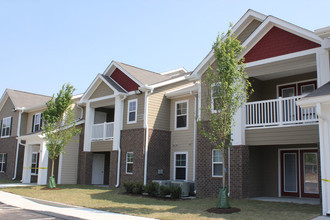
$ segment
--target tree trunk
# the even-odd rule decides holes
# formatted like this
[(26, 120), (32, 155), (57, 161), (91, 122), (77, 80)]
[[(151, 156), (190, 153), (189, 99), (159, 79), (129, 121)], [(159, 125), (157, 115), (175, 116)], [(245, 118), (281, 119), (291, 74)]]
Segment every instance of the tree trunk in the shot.
[(54, 159), (52, 159), (52, 163), (51, 176), (54, 176)]
[(222, 150), (223, 161), (223, 165), (222, 169), (223, 173), (222, 182), (222, 186), (223, 188), (226, 187), (226, 171), (225, 173), (226, 169), (225, 166), (226, 162), (225, 151), (225, 146)]

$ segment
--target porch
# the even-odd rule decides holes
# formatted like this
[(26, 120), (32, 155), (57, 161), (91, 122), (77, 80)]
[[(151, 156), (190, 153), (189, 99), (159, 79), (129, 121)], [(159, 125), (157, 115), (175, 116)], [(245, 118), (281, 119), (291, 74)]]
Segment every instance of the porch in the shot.
[(249, 102), (245, 104), (246, 116), (246, 120), (245, 127), (248, 129), (254, 128), (271, 127), (277, 127), (297, 125), (309, 124), (309, 125), (318, 123), (318, 117), (316, 113), (316, 108), (311, 108), (303, 109), (297, 106), (296, 102), (301, 99), (304, 95), (295, 96), (284, 98), (280, 97), (276, 99), (265, 100), (259, 101)]

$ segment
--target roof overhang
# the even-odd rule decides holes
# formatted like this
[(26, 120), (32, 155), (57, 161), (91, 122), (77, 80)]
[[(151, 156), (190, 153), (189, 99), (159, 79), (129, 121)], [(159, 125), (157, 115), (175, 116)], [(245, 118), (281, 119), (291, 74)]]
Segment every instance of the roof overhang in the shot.
[(183, 88), (168, 92), (165, 93), (165, 95), (168, 99), (172, 99), (177, 98), (184, 97), (192, 95), (194, 95), (198, 94), (198, 85), (196, 82), (196, 84), (188, 86)]
[[(9, 97), (10, 99), (9, 93), (8, 95), (7, 89), (6, 89), (0, 100), (0, 111), (1, 111), (6, 102)], [(11, 100), (15, 108), (16, 110), (16, 108), (15, 104), (11, 98)]]

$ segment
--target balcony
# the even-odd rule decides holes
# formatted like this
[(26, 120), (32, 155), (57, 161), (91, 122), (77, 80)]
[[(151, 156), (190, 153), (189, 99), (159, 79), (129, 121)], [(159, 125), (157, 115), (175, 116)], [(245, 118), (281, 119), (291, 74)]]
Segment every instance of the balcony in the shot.
[(113, 139), (114, 129), (114, 122), (103, 122), (105, 123), (101, 123), (92, 125), (92, 135), (91, 140), (93, 141), (97, 141)]
[(316, 113), (315, 108), (302, 109), (295, 103), (304, 96), (294, 96), (292, 97), (275, 99), (251, 102), (246, 103), (246, 128), (255, 128), (277, 126), (283, 126), (307, 124), (318, 123), (318, 117)]

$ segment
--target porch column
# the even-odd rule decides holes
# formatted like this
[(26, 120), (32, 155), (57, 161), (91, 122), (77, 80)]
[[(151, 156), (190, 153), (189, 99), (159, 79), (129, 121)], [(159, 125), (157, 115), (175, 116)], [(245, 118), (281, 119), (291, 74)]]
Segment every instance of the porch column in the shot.
[(121, 100), (120, 96), (116, 96), (115, 99), (115, 107), (114, 122), (114, 126), (113, 143), (113, 150), (118, 150), (120, 142), (120, 132), (122, 128), (123, 116), (123, 100)]
[(325, 49), (321, 48), (316, 54), (317, 70), (317, 81), (318, 87), (319, 87), (330, 81), (330, 60), (329, 51)]
[(31, 181), (31, 158), (32, 150), (30, 145), (26, 144), (25, 147), (24, 151), (24, 155), (23, 170), (22, 183), (30, 183)]
[(48, 165), (48, 152), (47, 148), (46, 143), (44, 140), (40, 145), (40, 149), (39, 164), (38, 179), (37, 184), (39, 185), (43, 185), (47, 184)]
[(330, 160), (329, 162), (330, 154), (330, 104), (318, 104), (317, 106), (319, 117), (320, 115), (319, 121), (320, 143), (320, 160), (321, 172), (322, 200), (322, 211), (323, 215), (325, 215), (330, 214), (330, 168), (329, 170), (330, 164)]
[(90, 107), (90, 102), (87, 102), (86, 107), (86, 114), (85, 125), (84, 142), (84, 150), (82, 151), (89, 152), (91, 151), (91, 144), (92, 130), (92, 126), (94, 123), (94, 119), (95, 109)]

